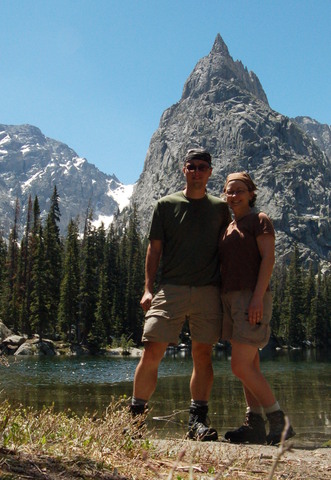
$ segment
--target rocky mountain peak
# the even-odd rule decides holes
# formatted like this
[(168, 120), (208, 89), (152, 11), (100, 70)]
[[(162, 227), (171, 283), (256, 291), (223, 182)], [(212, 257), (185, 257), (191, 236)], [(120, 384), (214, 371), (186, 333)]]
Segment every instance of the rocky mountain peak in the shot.
[(218, 33), (214, 42), (211, 52), (213, 54), (220, 54), (224, 56), (225, 57), (230, 57), (230, 56), (228, 48), (220, 34)]
[(233, 96), (233, 90), (236, 86), (249, 92), (268, 105), (267, 97), (262, 87), (258, 78), (253, 72), (249, 72), (243, 65), (241, 61), (234, 61), (230, 55), (227, 47), (220, 34), (218, 34), (214, 42), (212, 49), (208, 55), (199, 61), (186, 82), (183, 89), (182, 100), (191, 97), (196, 97), (205, 93), (211, 90), (216, 90), (224, 97), (228, 96), (230, 89)]

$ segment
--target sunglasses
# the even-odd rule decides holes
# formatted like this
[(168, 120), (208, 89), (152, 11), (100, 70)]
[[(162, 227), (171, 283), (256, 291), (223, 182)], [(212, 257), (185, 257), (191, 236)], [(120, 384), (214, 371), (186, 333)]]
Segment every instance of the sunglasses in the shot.
[(189, 164), (184, 167), (190, 172), (194, 172), (196, 171), (201, 172), (205, 172), (211, 168), (212, 167), (210, 167), (206, 165), (197, 165)]

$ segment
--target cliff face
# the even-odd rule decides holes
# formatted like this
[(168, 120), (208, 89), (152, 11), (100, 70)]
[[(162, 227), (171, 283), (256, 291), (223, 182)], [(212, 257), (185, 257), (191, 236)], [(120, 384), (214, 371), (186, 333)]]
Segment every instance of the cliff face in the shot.
[(307, 135), (309, 135), (325, 154), (331, 159), (331, 126), (326, 124), (322, 124), (315, 120), (309, 117), (305, 116), (298, 116), (293, 119)]
[(271, 109), (259, 80), (253, 72), (248, 72), (241, 62), (233, 61), (222, 38), (218, 35), (209, 55), (200, 60), (185, 83), (181, 100), (164, 112), (157, 130), (152, 137), (146, 157), (143, 171), (133, 193), (132, 201), (136, 204), (142, 232), (147, 233), (155, 201), (160, 197), (182, 188), (184, 184), (182, 170), (183, 160), (186, 150), (194, 146), (203, 146), (211, 152), (213, 159), (213, 174), (208, 187), (211, 193), (220, 195), (227, 173), (244, 169), (251, 174), (258, 186), (258, 196), (257, 207), (267, 213), (273, 220), (277, 233), (276, 251), (279, 257), (287, 256), (295, 241), (304, 259), (328, 263), (331, 259), (330, 254), (331, 239), (330, 224), (330, 159), (317, 143), (294, 121)]

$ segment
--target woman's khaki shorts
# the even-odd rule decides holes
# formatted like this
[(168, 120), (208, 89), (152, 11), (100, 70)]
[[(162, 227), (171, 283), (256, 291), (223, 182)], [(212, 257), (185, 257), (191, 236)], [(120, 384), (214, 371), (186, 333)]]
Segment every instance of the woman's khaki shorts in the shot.
[(270, 337), (270, 323), (272, 312), (272, 296), (271, 292), (267, 291), (264, 296), (263, 301), (263, 317), (260, 324), (255, 325), (251, 325), (248, 320), (248, 308), (252, 295), (250, 290), (236, 291), (226, 293), (221, 295), (223, 308), (222, 334), (221, 337), (224, 340), (234, 340), (239, 343), (243, 343), (255, 346), (262, 349), (268, 342)]
[(146, 314), (144, 329), (142, 337), (142, 342), (164, 342), (177, 344), (184, 323), (187, 318), (188, 321), (192, 340), (202, 343), (209, 344), (215, 343), (219, 340), (220, 334), (222, 314), (221, 306), (220, 291), (218, 287), (214, 286), (206, 286), (196, 287), (172, 285), (163, 285), (154, 297), (152, 301), (151, 307)]

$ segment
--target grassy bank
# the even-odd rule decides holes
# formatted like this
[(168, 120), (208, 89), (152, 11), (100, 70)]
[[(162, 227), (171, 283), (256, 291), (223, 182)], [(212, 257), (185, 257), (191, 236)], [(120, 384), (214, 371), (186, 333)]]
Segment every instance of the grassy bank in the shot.
[[(316, 451), (290, 451), (289, 445), (278, 447), (230, 445), (222, 442), (200, 443), (175, 439), (159, 440), (150, 432), (142, 431), (132, 420), (126, 408), (127, 401), (122, 399), (118, 401), (113, 400), (102, 417), (87, 415), (79, 417), (70, 411), (56, 413), (51, 409), (36, 410), (29, 408), (11, 406), (8, 402), (0, 403), (0, 480), (18, 479), (69, 480), (79, 479), (122, 480), (166, 479), (170, 480), (221, 479), (235, 480), (242, 479), (330, 479), (330, 467), (328, 460), (329, 449), (320, 449)], [(142, 434), (143, 438), (133, 440)]]

